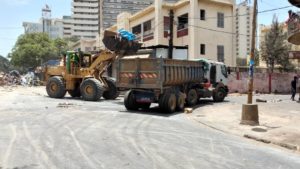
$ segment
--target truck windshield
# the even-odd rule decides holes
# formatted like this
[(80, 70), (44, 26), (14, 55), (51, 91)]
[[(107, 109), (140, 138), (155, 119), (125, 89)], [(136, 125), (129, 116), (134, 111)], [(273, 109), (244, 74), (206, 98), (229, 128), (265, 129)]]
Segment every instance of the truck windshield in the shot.
[(225, 78), (226, 77), (227, 78), (228, 77), (227, 70), (226, 66), (224, 65), (221, 66), (221, 71)]

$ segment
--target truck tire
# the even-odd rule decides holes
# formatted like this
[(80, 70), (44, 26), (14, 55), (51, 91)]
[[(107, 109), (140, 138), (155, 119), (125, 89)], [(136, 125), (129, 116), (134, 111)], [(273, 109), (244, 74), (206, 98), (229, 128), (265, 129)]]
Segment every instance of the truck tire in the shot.
[(176, 108), (176, 101), (177, 103), (176, 95), (173, 93), (166, 93), (164, 97), (163, 95), (163, 100), (161, 101), (163, 101), (162, 105), (163, 103), (162, 107), (163, 105), (163, 110), (168, 113), (172, 113), (175, 112)]
[(177, 97), (176, 110), (178, 111), (180, 111), (184, 110), (185, 104), (185, 95), (181, 92), (180, 92)]
[(130, 91), (132, 90), (128, 91), (125, 93), (124, 100), (124, 104), (127, 110), (138, 110), (138, 107), (136, 102), (135, 97), (132, 91)]
[(188, 106), (193, 106), (197, 104), (198, 100), (198, 95), (196, 90), (194, 89), (190, 89), (188, 92), (186, 101)]
[(65, 96), (66, 92), (65, 86), (63, 81), (62, 77), (56, 76), (54, 76), (50, 78), (49, 79), (47, 82), (46, 87), (47, 95), (48, 93), (49, 97), (54, 98), (63, 98)]
[(96, 79), (92, 78), (90, 78), (83, 81), (80, 87), (80, 90), (83, 100), (88, 101), (96, 101), (100, 100), (101, 97), (103, 92), (103, 89), (100, 82)]
[(108, 84), (109, 89), (103, 92), (103, 98), (105, 98), (107, 100), (112, 100), (116, 99), (119, 95), (120, 93), (118, 91), (114, 80), (110, 79), (107, 78), (106, 80), (107, 86)]
[(219, 88), (214, 92), (213, 96), (213, 100), (216, 102), (220, 102), (224, 101), (226, 94), (225, 89), (221, 88)]

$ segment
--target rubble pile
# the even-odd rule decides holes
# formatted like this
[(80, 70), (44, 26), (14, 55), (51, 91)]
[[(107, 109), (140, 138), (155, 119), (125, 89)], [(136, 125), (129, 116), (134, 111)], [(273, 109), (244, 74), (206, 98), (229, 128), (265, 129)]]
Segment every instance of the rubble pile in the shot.
[(7, 74), (2, 72), (0, 74), (0, 84), (1, 86), (6, 85), (20, 85), (21, 83), (21, 78), (20, 74), (16, 71), (11, 71), (11, 72)]

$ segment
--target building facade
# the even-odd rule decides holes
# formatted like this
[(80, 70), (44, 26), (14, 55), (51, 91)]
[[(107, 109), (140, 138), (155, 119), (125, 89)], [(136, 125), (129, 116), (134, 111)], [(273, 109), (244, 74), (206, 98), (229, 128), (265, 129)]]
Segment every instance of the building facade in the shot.
[(108, 30), (115, 31), (123, 28), (124, 29), (132, 32), (137, 35), (137, 39), (143, 42), (143, 47), (162, 45), (166, 46), (169, 44), (170, 20), (170, 11), (173, 11), (174, 15), (174, 20), (173, 25), (174, 30), (173, 35), (173, 42), (174, 46), (186, 46), (188, 49), (188, 60), (203, 58), (223, 62), (230, 66), (236, 66), (235, 49), (235, 41), (233, 17), (224, 18), (227, 16), (233, 16), (235, 9), (235, 0), (182, 0), (175, 3), (171, 3), (160, 0), (155, 0), (154, 4), (134, 14), (124, 13), (117, 16), (117, 24), (108, 28)]
[(240, 66), (247, 66), (247, 58), (249, 58), (250, 57), (251, 47), (252, 24), (253, 12), (253, 7), (248, 5), (248, 0), (245, 0), (245, 1), (241, 3), (236, 6), (236, 15), (235, 19), (236, 33), (236, 49), (237, 65)]

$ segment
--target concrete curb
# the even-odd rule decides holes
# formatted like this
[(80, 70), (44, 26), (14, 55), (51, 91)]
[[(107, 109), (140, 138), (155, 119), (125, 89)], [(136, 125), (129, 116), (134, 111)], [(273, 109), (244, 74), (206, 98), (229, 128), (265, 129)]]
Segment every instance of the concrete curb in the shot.
[(225, 133), (235, 135), (244, 137), (250, 139), (267, 144), (271, 144), (285, 148), (291, 150), (300, 152), (300, 147), (296, 145), (293, 145), (288, 143), (278, 142), (272, 141), (268, 139), (260, 138), (256, 136), (248, 134), (240, 134), (242, 135), (232, 133), (226, 130), (223, 130), (219, 128), (214, 126), (198, 120), (193, 117), (192, 116), (191, 114), (187, 114), (187, 118), (188, 117), (194, 121), (212, 129)]
[(246, 134), (244, 134), (244, 137), (250, 139), (261, 142), (268, 144), (271, 144), (269, 143), (276, 145), (287, 149), (296, 151), (300, 151), (299, 146), (287, 143), (279, 142), (272, 141), (267, 139), (260, 138), (252, 135)]

